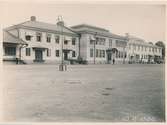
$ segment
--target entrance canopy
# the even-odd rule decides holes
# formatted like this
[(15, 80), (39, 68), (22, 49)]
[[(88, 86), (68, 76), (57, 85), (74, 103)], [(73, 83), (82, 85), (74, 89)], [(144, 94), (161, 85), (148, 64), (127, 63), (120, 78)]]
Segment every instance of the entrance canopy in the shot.
[(46, 47), (38, 46), (33, 46), (35, 47), (31, 47), (35, 50), (43, 50), (48, 49)]

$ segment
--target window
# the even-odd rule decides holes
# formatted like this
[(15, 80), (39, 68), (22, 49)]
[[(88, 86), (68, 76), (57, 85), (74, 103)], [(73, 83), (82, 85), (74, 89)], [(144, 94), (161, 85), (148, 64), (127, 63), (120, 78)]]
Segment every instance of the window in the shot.
[(121, 58), (123, 58), (123, 52), (119, 52), (121, 53)]
[(90, 40), (90, 45), (93, 45), (94, 43), (94, 41), (92, 40)]
[(8, 56), (15, 56), (16, 54), (16, 47), (5, 47), (5, 55)]
[(51, 34), (46, 34), (46, 40), (49, 44), (51, 41)]
[(90, 57), (93, 57), (93, 52), (94, 54), (92, 47), (90, 50)]
[(51, 49), (47, 49), (47, 55), (48, 57), (51, 56)]
[(76, 38), (72, 38), (72, 45), (75, 45), (76, 43)]
[(99, 53), (97, 48), (96, 51), (96, 57), (98, 57), (98, 53)]
[(31, 36), (30, 35), (26, 35), (25, 38), (27, 41), (31, 41)]
[(37, 33), (36, 36), (36, 40), (39, 42), (41, 42), (42, 33)]
[(96, 40), (96, 44), (99, 45), (105, 45), (106, 38), (105, 40), (105, 38), (101, 38), (97, 37)]
[(138, 46), (138, 52), (140, 50), (140, 46)]
[(134, 45), (134, 50), (136, 50), (136, 45)]
[(60, 55), (60, 51), (58, 50), (56, 50), (56, 57), (59, 57)]
[(65, 39), (64, 44), (68, 44), (68, 40), (66, 40)]
[(76, 57), (76, 55), (75, 51), (72, 51), (72, 57)]
[(26, 56), (30, 56), (31, 55), (31, 51), (30, 48), (26, 48)]
[(126, 51), (124, 57), (127, 58), (127, 54)]
[(143, 45), (141, 49), (142, 49), (143, 52)]
[(109, 39), (109, 47), (112, 47), (112, 39)]
[(102, 57), (105, 57), (105, 50), (102, 50)]
[(118, 52), (116, 52), (116, 58), (118, 58)]
[(120, 58), (120, 51), (118, 51), (118, 58)]
[(55, 41), (58, 45), (59, 43), (60, 36), (59, 38), (59, 36), (55, 36)]

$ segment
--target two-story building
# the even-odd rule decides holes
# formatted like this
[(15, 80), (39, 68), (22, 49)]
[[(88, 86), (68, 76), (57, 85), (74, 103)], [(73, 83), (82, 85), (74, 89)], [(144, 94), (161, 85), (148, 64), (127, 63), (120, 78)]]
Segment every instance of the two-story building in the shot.
[(26, 63), (42, 62), (47, 63), (60, 63), (60, 62), (63, 56), (63, 60), (72, 59), (77, 59), (78, 55), (78, 48), (79, 38), (78, 34), (74, 32), (69, 28), (65, 27), (61, 21), (56, 24), (50, 24), (42, 22), (36, 21), (36, 17), (32, 16), (30, 21), (27, 21), (4, 29), (3, 42), (3, 51), (4, 49), (3, 60), (5, 61), (14, 60), (17, 58), (21, 60)]
[(162, 58), (162, 48), (155, 45), (151, 44), (140, 38), (127, 34), (128, 42), (127, 46), (128, 48), (128, 52), (127, 50), (128, 54), (129, 62), (132, 63), (146, 63), (150, 62), (151, 63), (156, 62), (156, 60)]
[(140, 62), (143, 63), (156, 61), (154, 60), (162, 57), (162, 48), (152, 44), (145, 42), (145, 40), (132, 36), (128, 35), (124, 36), (117, 35), (112, 33), (108, 30), (103, 28), (84, 24), (77, 25), (70, 27), (65, 26), (63, 21), (58, 21), (57, 24), (52, 24), (41, 22), (36, 20), (36, 17), (32, 16), (30, 20), (4, 29), (3, 32), (3, 61), (14, 61), (19, 60), (23, 63), (52, 63), (56, 64), (64, 62), (65, 63), (69, 63), (69, 60), (76, 61), (80, 59), (87, 62), (89, 64), (111, 64), (114, 60), (116, 64), (121, 63), (121, 64), (130, 62), (131, 63), (136, 63)]
[(72, 26), (71, 28), (76, 32), (80, 34), (80, 53), (81, 57), (85, 60), (90, 64), (97, 64), (112, 63), (113, 58), (115, 61), (115, 63), (123, 63), (127, 61), (127, 54), (126, 47), (127, 41), (126, 37), (114, 34), (110, 32), (110, 31), (103, 28), (98, 27), (85, 24), (81, 24), (81, 25)]

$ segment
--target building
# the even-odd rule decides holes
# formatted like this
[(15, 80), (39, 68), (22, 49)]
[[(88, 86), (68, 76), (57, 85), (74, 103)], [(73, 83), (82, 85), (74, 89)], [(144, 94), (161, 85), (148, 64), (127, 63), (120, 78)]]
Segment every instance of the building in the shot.
[(136, 36), (131, 36), (128, 34), (126, 34), (128, 39), (128, 45), (127, 43), (128, 49), (128, 53), (129, 63), (154, 63), (160, 59), (162, 58), (162, 48), (155, 45), (151, 44), (140, 38), (134, 37)]
[[(32, 16), (30, 21), (28, 21), (9, 27), (4, 29), (3, 34), (3, 60), (6, 61), (15, 61), (17, 57), (21, 62), (28, 63), (42, 62), (45, 63), (59, 63), (61, 62), (62, 52), (61, 50), (63, 50), (63, 58), (65, 61), (69, 59), (77, 59), (78, 55), (78, 43), (79, 38), (78, 34), (74, 32), (69, 28), (63, 26), (63, 22), (59, 22), (56, 24), (50, 24), (42, 22), (36, 21), (36, 17)], [(62, 47), (62, 42), (60, 41), (63, 41), (63, 45)]]
[(36, 17), (32, 16), (29, 21), (24, 22), (4, 29), (3, 32), (3, 61), (10, 61), (17, 62), (17, 59), (21, 63), (50, 63), (57, 64), (64, 63), (68, 64), (74, 62), (76, 63), (85, 62), (89, 64), (112, 64), (114, 61), (116, 64), (133, 63), (141, 63), (154, 62), (162, 57), (162, 48), (148, 43), (141, 39), (130, 35), (122, 36), (111, 33), (109, 30), (99, 27), (83, 24), (77, 25), (70, 27), (65, 26), (63, 21), (58, 21), (57, 24), (50, 24), (42, 22), (36, 20)]
[(109, 32), (110, 31), (103, 28), (98, 27), (85, 24), (81, 24), (81, 25), (72, 26), (71, 28), (75, 31), (80, 34), (80, 54), (83, 59), (84, 60), (85, 60), (90, 64), (104, 64), (108, 63), (111, 64), (113, 59), (114, 59), (116, 63), (123, 63), (127, 61), (127, 50), (126, 45), (127, 47), (127, 41), (126, 37), (117, 35)]

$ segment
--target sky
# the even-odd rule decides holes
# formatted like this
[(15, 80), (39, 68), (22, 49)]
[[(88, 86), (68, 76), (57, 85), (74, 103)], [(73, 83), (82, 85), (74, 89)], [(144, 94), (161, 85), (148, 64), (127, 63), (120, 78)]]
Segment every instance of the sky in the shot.
[(158, 5), (154, 4), (150, 5), (146, 4), (99, 4), (93, 3), (89, 4), (83, 3), (82, 4), (78, 3), (73, 4), (73, 3), (64, 4), (48, 3), (19, 3), (13, 2), (15, 3), (5, 3), (1, 4), (2, 12), (1, 10), (3, 16), (0, 17), (2, 22), (2, 28), (6, 27), (23, 22), (30, 20), (30, 16), (36, 16), (36, 20), (49, 23), (56, 23), (58, 15), (62, 15), (66, 26), (71, 26), (79, 24), (88, 24), (104, 28), (115, 34), (121, 35), (125, 35), (125, 33), (129, 33), (131, 35), (144, 39), (148, 42), (152, 42), (154, 43), (158, 41), (165, 41), (165, 5)]

